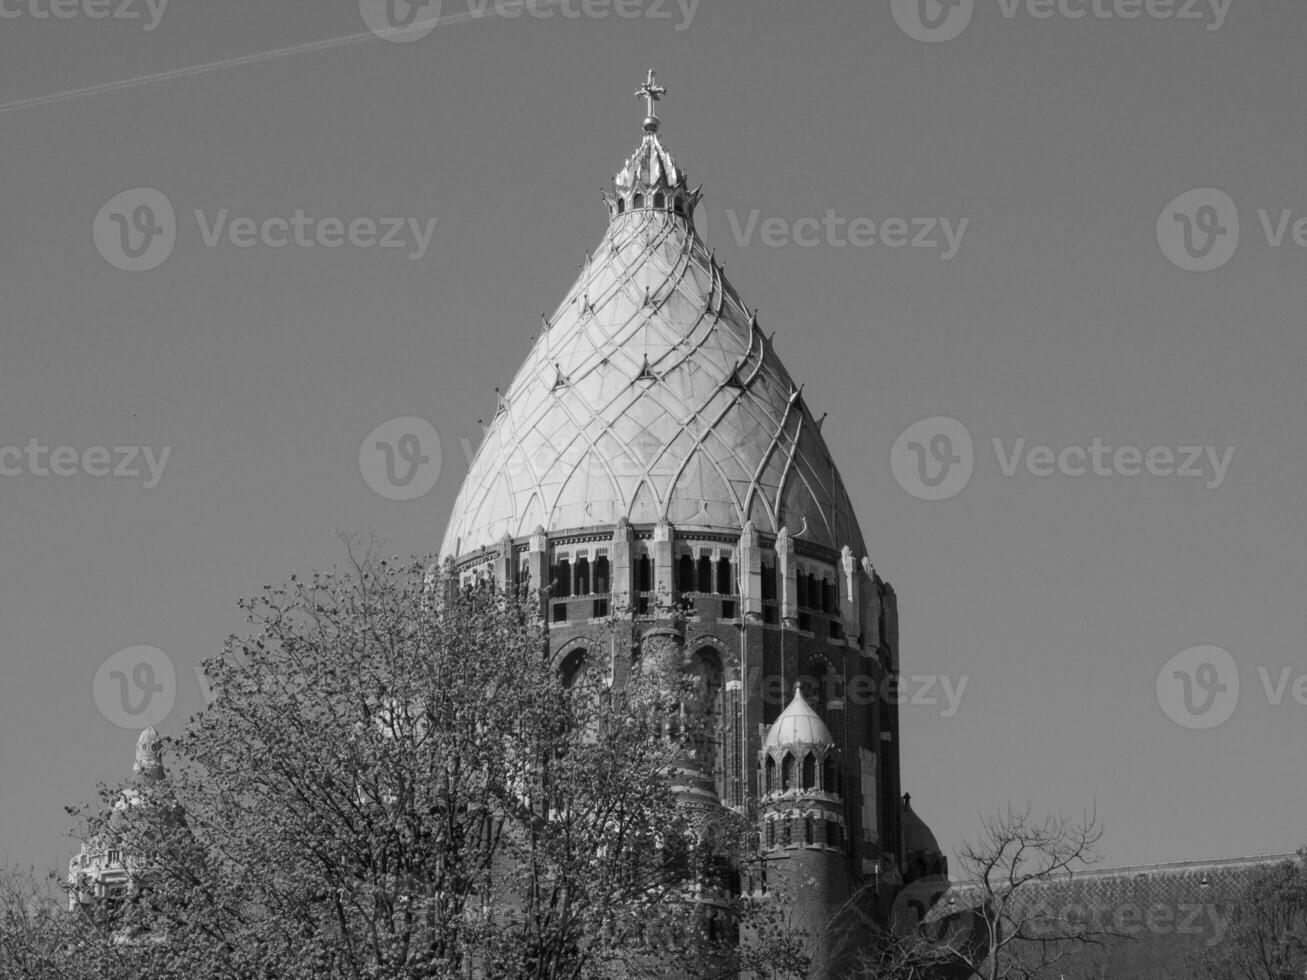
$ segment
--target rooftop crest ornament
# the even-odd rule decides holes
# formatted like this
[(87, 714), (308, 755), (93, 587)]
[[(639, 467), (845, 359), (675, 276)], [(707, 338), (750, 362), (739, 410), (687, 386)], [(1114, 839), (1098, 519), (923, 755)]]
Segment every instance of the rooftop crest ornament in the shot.
[(660, 121), (656, 114), (656, 104), (667, 91), (666, 87), (657, 85), (655, 70), (649, 69), (646, 81), (634, 94), (638, 97), (646, 99), (646, 117), (643, 124), (644, 130), (651, 133), (656, 133), (660, 125)]

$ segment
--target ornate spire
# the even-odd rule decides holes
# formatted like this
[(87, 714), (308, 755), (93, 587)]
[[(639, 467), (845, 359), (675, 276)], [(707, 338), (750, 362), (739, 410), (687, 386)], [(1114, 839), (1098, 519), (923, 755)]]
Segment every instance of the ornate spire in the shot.
[(655, 81), (656, 71), (649, 69), (646, 81), (634, 94), (646, 100), (646, 117), (643, 124), (644, 130), (649, 133), (656, 133), (661, 125), (656, 113), (656, 104), (667, 91), (666, 87), (657, 85)]
[(694, 207), (699, 199), (699, 189), (689, 190), (686, 175), (661, 143), (658, 134), (661, 122), (656, 113), (656, 104), (668, 90), (655, 82), (655, 72), (651, 69), (645, 82), (634, 94), (646, 101), (646, 117), (643, 122), (644, 136), (639, 147), (615, 177), (613, 193), (605, 193), (611, 217), (633, 213), (659, 212), (691, 224)]

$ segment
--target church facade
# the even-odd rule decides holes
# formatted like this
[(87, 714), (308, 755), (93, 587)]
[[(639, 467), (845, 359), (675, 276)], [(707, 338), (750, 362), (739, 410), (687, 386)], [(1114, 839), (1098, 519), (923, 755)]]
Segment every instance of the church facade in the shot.
[(892, 694), (899, 663), (897, 602), (894, 589), (875, 569), (837, 467), (799, 385), (786, 370), (761, 326), (694, 227), (700, 194), (662, 143), (656, 105), (664, 91), (651, 74), (637, 94), (648, 102), (641, 141), (605, 193), (607, 229), (504, 393), (456, 501), (440, 550), (465, 586), (481, 581), (550, 587), (544, 610), (551, 655), (564, 675), (592, 669), (619, 685), (640, 663), (657, 662), (696, 675), (709, 701), (716, 737), (695, 762), (698, 805), (762, 808), (763, 874), (790, 886), (805, 925), (816, 934), (855, 896), (866, 914), (882, 922), (915, 857), (904, 852), (899, 765), (899, 722)]

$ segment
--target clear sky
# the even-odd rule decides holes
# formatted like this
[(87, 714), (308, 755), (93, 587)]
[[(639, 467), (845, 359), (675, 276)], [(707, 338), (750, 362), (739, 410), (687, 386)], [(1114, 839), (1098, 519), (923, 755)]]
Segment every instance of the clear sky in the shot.
[[(33, 105), (23, 100), (365, 32), (358, 0), (173, 0), (158, 19), (94, 19), (95, 0), (46, 18), (50, 0), (0, 1), (0, 208), (0, 453), (0, 614), (0, 860), (45, 865), (67, 860), (65, 805), (128, 773), (135, 732), (114, 723), (113, 654), (139, 645), (161, 649), (175, 673), (165, 735), (203, 703), (193, 667), (242, 626), (237, 597), (343, 558), (336, 530), (377, 534), (396, 555), (435, 550), (484, 418), (606, 226), (599, 191), (639, 141), (642, 107), (631, 94), (650, 65), (670, 90), (662, 105), (664, 142), (705, 191), (707, 236), (818, 415), (858, 512), (873, 562), (900, 593), (903, 672), (966, 684), (959, 702), (904, 706), (902, 783), (947, 848), (1007, 801), (1073, 811), (1096, 800), (1109, 866), (1277, 852), (1307, 844), (1306, 707), (1293, 698), (1304, 650), (1307, 296), (1304, 174), (1307, 8), (1300, 4), (1192, 4), (1197, 19), (1162, 19), (1166, 4), (1042, 4), (982, 0), (958, 37), (967, 9), (925, 8), (944, 22), (926, 42), (909, 3), (712, 0), (706, 3), (572, 1), (570, 17), (467, 17), (467, 0), (446, 0), (437, 29), (408, 44), (374, 38)], [(226, 209), (227, 219), (403, 217), (437, 224), (425, 254), (407, 223), (408, 249), (241, 246), (203, 236)], [(429, 420), (443, 442), (440, 477), (418, 500), (393, 500), (372, 490), (359, 469), (359, 446), (376, 426), (407, 415)], [(912, 424), (938, 415), (959, 421), (975, 444), (971, 481), (945, 500), (921, 500), (896, 479), (894, 443)], [(1199, 644), (1228, 650), (1242, 688), (1222, 724), (1200, 730), (1176, 722), (1171, 658)], [(122, 190), (154, 189), (176, 209), (176, 247), (153, 271), (123, 272), (100, 253), (116, 230), (152, 226), (138, 199), (96, 218)], [(1109, 475), (1074, 475), (1096, 439), (1113, 450), (1209, 447), (1229, 468), (1196, 476), (1150, 474), (1129, 454), (1099, 458)], [(896, 247), (895, 219), (965, 230), (957, 249)], [(1228, 668), (1183, 660), (1199, 700), (1230, 696)], [(1229, 260), (1214, 271), (1184, 272), (1173, 259), (1187, 219), (1195, 262)], [(850, 219), (874, 221), (875, 243), (848, 244)], [(1219, 190), (1182, 213), (1167, 204), (1194, 188)], [(78, 452), (29, 460), (28, 443)], [(92, 476), (107, 466), (140, 469), (141, 476)], [(917, 430), (923, 450), (946, 449), (929, 430)], [(154, 482), (143, 449), (164, 467)]]

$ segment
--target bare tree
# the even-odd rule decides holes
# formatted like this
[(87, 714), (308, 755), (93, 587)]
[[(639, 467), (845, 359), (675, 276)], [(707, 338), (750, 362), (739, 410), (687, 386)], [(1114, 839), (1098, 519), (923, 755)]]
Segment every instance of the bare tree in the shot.
[[(964, 884), (957, 889), (963, 905), (952, 917), (953, 927), (933, 939), (954, 955), (957, 964), (983, 980), (1025, 980), (1053, 976), (1055, 965), (1088, 946), (1103, 945), (1115, 936), (1069, 914), (1070, 908), (1052, 909), (1046, 901), (1046, 889), (1068, 879), (1077, 871), (1100, 861), (1096, 848), (1103, 832), (1093, 811), (1075, 820), (1058, 814), (1035, 818), (1029, 806), (983, 819), (978, 838), (964, 842), (958, 856)], [(935, 915), (936, 922), (944, 919), (943, 909)]]

